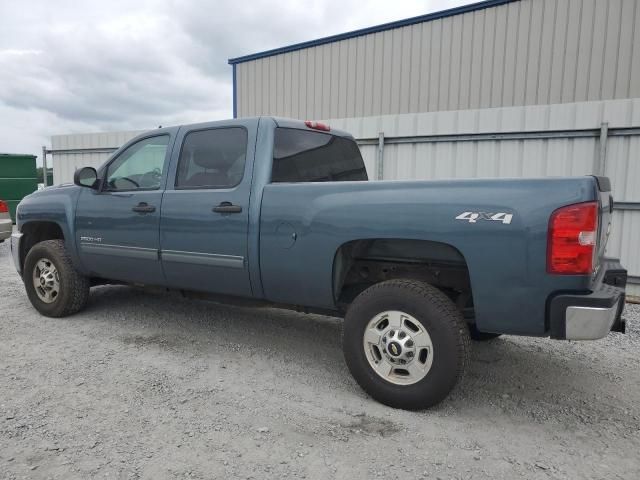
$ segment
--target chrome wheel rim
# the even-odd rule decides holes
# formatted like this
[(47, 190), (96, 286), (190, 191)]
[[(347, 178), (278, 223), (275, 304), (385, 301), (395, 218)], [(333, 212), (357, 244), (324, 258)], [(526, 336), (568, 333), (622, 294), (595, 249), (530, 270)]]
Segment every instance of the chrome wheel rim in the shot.
[(54, 264), (49, 259), (43, 258), (36, 262), (33, 271), (32, 279), (36, 294), (40, 300), (46, 303), (52, 303), (58, 298), (60, 291), (60, 283), (59, 274)]
[(422, 323), (413, 316), (401, 311), (385, 311), (375, 316), (368, 324), (364, 332), (363, 343), (365, 354), (370, 366), (380, 377), (389, 382), (398, 385), (409, 385), (417, 383), (429, 373), (433, 362), (433, 345), (430, 335)]

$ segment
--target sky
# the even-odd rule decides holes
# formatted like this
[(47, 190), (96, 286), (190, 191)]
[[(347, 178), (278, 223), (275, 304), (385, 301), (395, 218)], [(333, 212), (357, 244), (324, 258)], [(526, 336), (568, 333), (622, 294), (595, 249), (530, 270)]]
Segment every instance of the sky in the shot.
[(55, 0), (0, 0), (0, 152), (40, 154), (42, 145), (50, 146), (50, 136), (57, 134), (123, 130), (140, 130), (179, 124), (228, 118), (232, 116), (232, 71), (227, 59), (471, 3), (467, 0), (317, 0), (240, 1), (204, 0)]

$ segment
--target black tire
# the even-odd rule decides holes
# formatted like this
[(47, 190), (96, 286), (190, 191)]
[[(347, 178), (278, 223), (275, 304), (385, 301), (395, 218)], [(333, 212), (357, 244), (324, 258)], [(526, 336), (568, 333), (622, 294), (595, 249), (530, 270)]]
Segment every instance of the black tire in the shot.
[[(33, 306), (43, 315), (50, 317), (64, 317), (76, 313), (84, 308), (88, 300), (90, 285), (89, 279), (78, 272), (75, 268), (62, 240), (47, 240), (37, 244), (29, 251), (25, 260), (23, 275), (23, 279), (28, 297)], [(51, 303), (47, 303), (38, 296), (33, 281), (33, 274), (36, 264), (42, 259), (50, 261), (57, 270), (59, 282), (59, 293)]]
[(478, 341), (483, 342), (492, 340), (498, 338), (502, 334), (485, 332), (479, 331), (474, 324), (469, 325), (469, 330), (470, 338), (474, 341)]
[[(412, 410), (429, 408), (442, 401), (451, 391), (463, 376), (469, 360), (470, 350), (470, 342), (468, 329), (462, 314), (448, 297), (438, 289), (424, 282), (409, 280), (390, 280), (373, 285), (359, 295), (350, 306), (345, 317), (343, 333), (343, 351), (348, 368), (361, 387), (376, 400), (391, 407)], [(433, 345), (433, 362), (425, 377), (410, 385), (397, 385), (381, 377), (369, 364), (363, 344), (363, 336), (368, 324), (376, 315), (391, 310), (405, 312), (421, 322), (429, 334)]]

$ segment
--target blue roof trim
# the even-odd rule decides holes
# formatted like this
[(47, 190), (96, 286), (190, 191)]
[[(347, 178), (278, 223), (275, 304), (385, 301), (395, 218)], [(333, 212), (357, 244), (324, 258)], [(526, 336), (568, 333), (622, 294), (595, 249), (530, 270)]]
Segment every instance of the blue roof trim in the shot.
[(434, 20), (502, 5), (520, 0), (487, 0), (479, 2), (441, 11), (375, 26), (304, 42), (248, 55), (229, 59), (228, 63), (232, 65), (267, 57), (335, 42), (361, 36)]

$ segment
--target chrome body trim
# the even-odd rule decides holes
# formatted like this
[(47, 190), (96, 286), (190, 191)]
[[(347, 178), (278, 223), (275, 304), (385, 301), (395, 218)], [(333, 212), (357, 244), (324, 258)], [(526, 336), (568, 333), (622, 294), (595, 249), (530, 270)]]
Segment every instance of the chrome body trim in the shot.
[(80, 248), (83, 253), (134, 258), (148, 260), (159, 260), (158, 249), (140, 247), (94, 243), (80, 242)]
[(167, 262), (171, 262), (230, 268), (244, 268), (244, 257), (240, 256), (183, 251), (167, 250), (160, 251), (156, 249), (150, 248), (108, 244), (81, 242), (80, 246), (83, 253), (135, 258), (149, 260), (162, 260)]
[(236, 268), (240, 269), (244, 268), (244, 257), (240, 256), (217, 254), (169, 250), (161, 250), (161, 257), (163, 261), (170, 262), (193, 264), (216, 267)]

